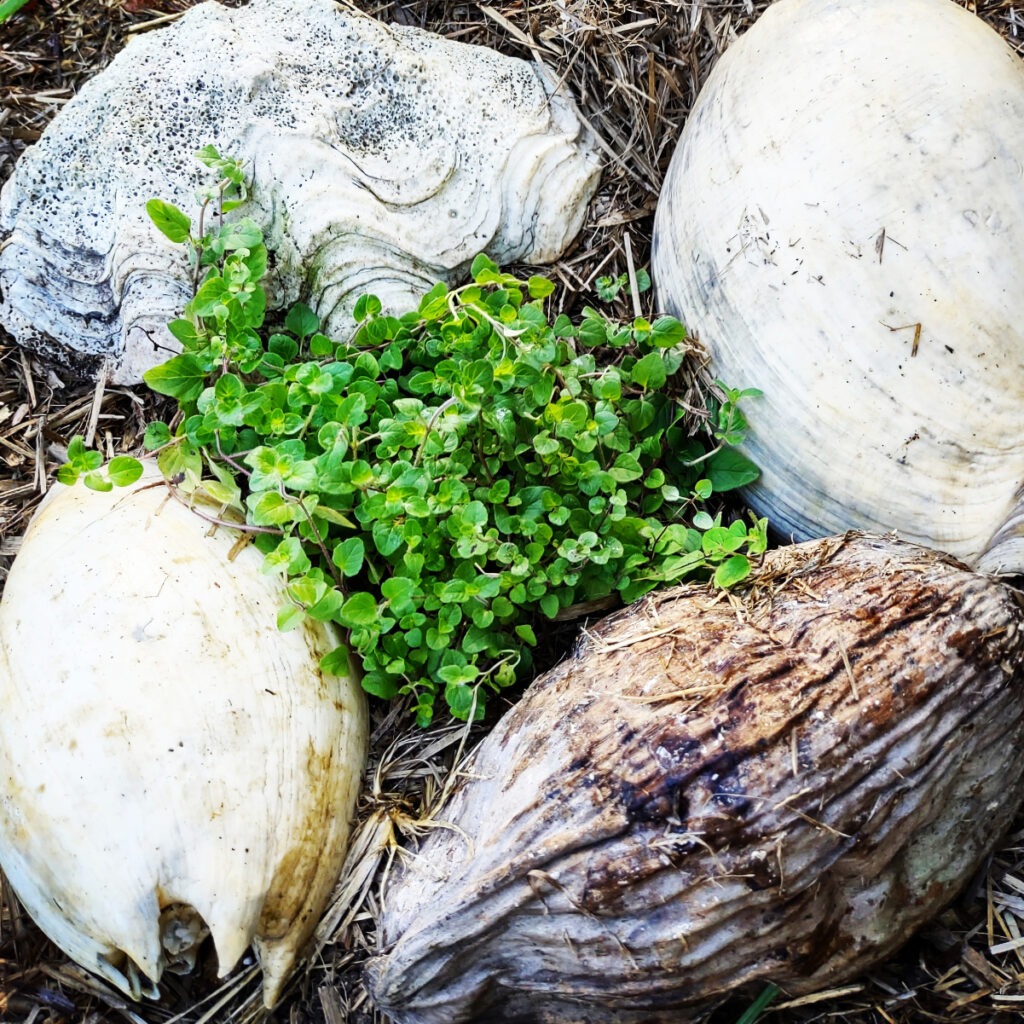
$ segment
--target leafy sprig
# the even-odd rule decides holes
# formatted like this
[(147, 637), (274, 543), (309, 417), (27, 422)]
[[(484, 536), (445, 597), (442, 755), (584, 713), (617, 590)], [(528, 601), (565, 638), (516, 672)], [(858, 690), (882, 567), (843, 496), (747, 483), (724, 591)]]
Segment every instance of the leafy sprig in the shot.
[[(744, 578), (766, 545), (765, 520), (726, 522), (707, 505), (713, 496), (753, 480), (757, 469), (733, 447), (745, 424), (737, 403), (752, 393), (725, 390), (710, 412), (712, 438), (691, 437), (682, 403), (685, 331), (673, 317), (619, 323), (588, 307), (578, 321), (544, 311), (554, 285), (541, 275), (520, 280), (481, 255), (472, 264), (472, 283), (452, 289), (438, 283), (406, 316), (390, 316), (372, 294), (355, 304), (353, 336), (341, 342), (322, 333), (315, 313), (302, 304), (291, 309), (279, 330), (264, 330), (267, 257), (260, 230), (251, 220), (223, 221), (223, 199), (242, 184), (237, 166), (205, 151), (220, 180), (203, 204), (219, 203), (213, 229), (166, 204), (149, 204), (154, 223), (170, 238), (188, 245), (198, 271), (196, 295), (170, 327), (183, 352), (145, 375), (151, 388), (178, 400), (180, 416), (147, 429), (146, 446), (158, 450), (160, 467), (187, 493), (219, 506), (219, 516), (247, 523), (265, 557), (265, 571), (283, 576), (288, 600), (277, 618), (281, 629), (295, 628), (307, 617), (339, 624), (361, 662), (364, 689), (384, 699), (409, 694), (419, 724), (429, 724), (441, 695), (454, 716), (482, 716), (486, 695), (527, 676), (540, 631), (581, 604), (629, 602), (658, 586), (703, 576), (728, 587)], [(347, 653), (341, 648), (324, 658), (325, 671), (345, 669)]]
[(142, 466), (137, 460), (129, 456), (116, 456), (104, 465), (103, 455), (98, 451), (87, 448), (82, 435), (75, 435), (68, 445), (66, 462), (57, 470), (57, 479), (61, 484), (72, 485), (81, 478), (85, 485), (94, 490), (104, 492), (111, 491), (114, 486), (128, 486), (137, 481), (142, 473)]
[[(616, 277), (604, 276), (597, 278), (595, 285), (595, 289), (598, 296), (602, 301), (610, 302), (617, 298), (620, 292), (629, 282), (629, 274), (623, 273)], [(635, 278), (638, 292), (643, 293), (650, 289), (651, 285), (650, 277), (647, 271), (641, 268), (636, 271)]]

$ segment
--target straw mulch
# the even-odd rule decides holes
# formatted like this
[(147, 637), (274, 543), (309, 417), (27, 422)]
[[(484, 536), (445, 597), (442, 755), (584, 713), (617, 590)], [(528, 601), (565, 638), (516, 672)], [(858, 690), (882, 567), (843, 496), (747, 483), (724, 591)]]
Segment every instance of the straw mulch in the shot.
[[(549, 271), (560, 284), (558, 299), (570, 311), (592, 299), (594, 279), (648, 264), (652, 214), (675, 139), (697, 92), (721, 52), (767, 7), (767, 0), (497, 0), (481, 4), (451, 0), (386, 2), (362, 0), (355, 5), (374, 17), (417, 25), (525, 58), (541, 58), (567, 80), (583, 113), (603, 139), (608, 169), (584, 230), (574, 249)], [(843, 990), (793, 1002), (781, 996), (763, 1018), (776, 1024), (820, 1020), (865, 1024), (929, 1021), (975, 1024), (1016, 1020), (1024, 1010), (1024, 829), (1024, 818), (962, 898), (897, 957)], [(451, 777), (451, 766), (469, 739), (460, 728), (438, 728), (426, 734), (407, 729), (401, 716), (377, 708), (373, 749), (349, 871), (320, 931), (320, 946), (271, 1019), (284, 1022), (380, 1022), (360, 985), (360, 967), (373, 948), (379, 872), (397, 842), (430, 816)], [(80, 432), (110, 454), (137, 446), (153, 404), (144, 389), (96, 388), (76, 382), (22, 354), (0, 329), (0, 588), (26, 523), (71, 436)], [(17, 159), (85, 80), (106, 65), (133, 33), (152, 31), (190, 6), (194, 0), (34, 0), (0, 28), (0, 184), (9, 176)], [(0, 901), (0, 1021), (158, 1024), (260, 1020), (257, 969), (250, 963), (220, 984), (209, 971), (190, 979), (168, 978), (162, 1002), (133, 1006), (70, 963), (27, 919), (5, 884)], [(1005, 0), (979, 0), (972, 8), (1020, 50), (1024, 43), (1024, 13)], [(745, 1007), (738, 1002), (715, 1015), (716, 1024), (735, 1021)], [(617, 312), (633, 315), (628, 298)]]

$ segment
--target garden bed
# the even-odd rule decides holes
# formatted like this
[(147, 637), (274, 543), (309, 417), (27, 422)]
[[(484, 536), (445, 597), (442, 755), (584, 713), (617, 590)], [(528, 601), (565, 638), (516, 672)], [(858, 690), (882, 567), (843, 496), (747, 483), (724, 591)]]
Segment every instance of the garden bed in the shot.
[[(558, 285), (551, 302), (571, 313), (594, 301), (595, 282), (649, 265), (652, 216), (664, 172), (688, 109), (720, 53), (769, 5), (763, 0), (643, 0), (526, 0), (488, 4), (438, 2), (363, 3), (353, 5), (374, 17), (410, 24), (550, 65), (569, 84), (582, 112), (602, 140), (606, 166), (602, 184), (576, 246), (545, 273)], [(892, 961), (842, 990), (791, 1002), (782, 992), (762, 1019), (787, 1024), (815, 1019), (870, 1024), (923, 1021), (994, 1022), (1017, 1020), (1024, 1005), (1024, 945), (1017, 922), (1024, 918), (1024, 823), (1024, 818), (961, 899)], [(320, 947), (271, 1019), (293, 1022), (383, 1022), (368, 1003), (360, 978), (361, 965), (374, 950), (378, 879), (404, 838), (426, 828), (455, 778), (453, 767), (475, 736), (458, 723), (417, 730), (403, 711), (376, 706), (372, 748), (350, 863), (320, 930)], [(26, 355), (0, 330), (0, 588), (28, 519), (53, 476), (62, 448), (78, 432), (112, 455), (138, 447), (146, 422), (162, 415), (162, 401), (141, 388), (86, 386)], [(134, 34), (153, 30), (192, 6), (190, 0), (33, 0), (0, 28), (0, 183), (9, 176), (19, 155), (84, 81), (101, 69)], [(210, 973), (164, 980), (162, 1002), (133, 1005), (68, 961), (31, 923), (4, 884), (0, 909), (0, 1021), (169, 1022), (262, 1020), (257, 968), (251, 964), (221, 983)], [(1024, 16), (1009, 3), (997, 0), (968, 5), (1024, 53)], [(610, 315), (634, 316), (633, 299), (624, 288)], [(735, 1022), (745, 1010), (742, 1002), (717, 1011), (715, 1022)], [(572, 627), (564, 626), (549, 656), (571, 641)], [(649, 292), (636, 312), (655, 313)]]

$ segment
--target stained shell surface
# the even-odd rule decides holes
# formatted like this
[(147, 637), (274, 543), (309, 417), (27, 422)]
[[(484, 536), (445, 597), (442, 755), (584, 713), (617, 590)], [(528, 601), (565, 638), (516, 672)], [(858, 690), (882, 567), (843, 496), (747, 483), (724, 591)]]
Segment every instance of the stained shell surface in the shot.
[(1024, 65), (990, 27), (949, 0), (780, 0), (722, 56), (699, 96), (674, 153), (657, 210), (652, 267), (660, 302), (686, 322), (710, 353), (710, 373), (733, 387), (760, 387), (764, 396), (745, 405), (752, 429), (745, 449), (763, 473), (746, 498), (783, 536), (805, 539), (851, 529), (897, 530), (907, 539), (946, 550), (987, 571), (1017, 572), (1024, 568), (1024, 334), (1024, 174)]
[(265, 1002), (273, 1005), (316, 923), (341, 868), (366, 751), (368, 710), (358, 680), (324, 675), (316, 663), (340, 638), (317, 623), (283, 634), (274, 625), (284, 588), (260, 571), (262, 556), (250, 547), (236, 553), (230, 531), (209, 535), (209, 525), (171, 499), (163, 482), (100, 494), (79, 485), (57, 489), (32, 522), (8, 577), (0, 610), (0, 866), (31, 916), (70, 957), (133, 996), (154, 995), (164, 969), (188, 970), (205, 935), (212, 934), (221, 975), (228, 974), (252, 943), (263, 966)]
[(148, 199), (161, 198), (194, 215), (201, 168), (193, 154), (208, 143), (241, 160), (254, 181), (253, 198), (243, 211), (261, 223), (274, 256), (273, 300), (282, 306), (301, 297), (317, 309), (330, 334), (350, 331), (349, 311), (360, 294), (371, 290), (396, 315), (414, 308), (418, 297), (438, 280), (454, 281), (481, 250), (499, 262), (553, 260), (577, 233), (600, 173), (595, 144), (567, 94), (544, 67), (407, 27), (387, 26), (325, 0), (254, 0), (239, 10), (201, 3), (172, 25), (135, 38), (107, 69), (91, 79), (20, 159), (0, 198), (0, 321), (18, 341), (82, 370), (97, 373), (105, 360), (113, 381), (131, 382), (178, 347), (166, 328), (191, 295), (191, 274), (183, 251), (158, 235), (143, 209)]
[(958, 892), (1012, 819), (1024, 792), (1024, 618), (1011, 590), (934, 551), (888, 539), (850, 535), (772, 551), (754, 588), (737, 604), (698, 586), (655, 595), (591, 628), (575, 656), (535, 682), (471, 756), (456, 795), (433, 816), (440, 826), (410, 853), (383, 891), (381, 956), (371, 964), (370, 986), (378, 1004), (402, 1024), (455, 1024), (468, 1020), (679, 1024), (729, 990), (774, 981), (791, 994), (809, 993), (851, 978), (892, 951)]

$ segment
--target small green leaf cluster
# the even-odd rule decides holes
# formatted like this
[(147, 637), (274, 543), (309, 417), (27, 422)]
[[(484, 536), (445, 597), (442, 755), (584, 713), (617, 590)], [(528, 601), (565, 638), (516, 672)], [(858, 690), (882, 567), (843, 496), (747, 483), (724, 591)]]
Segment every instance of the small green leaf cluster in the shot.
[[(627, 284), (629, 280), (629, 275), (624, 273), (616, 277), (604, 276), (597, 278), (595, 285), (595, 289), (598, 296), (602, 301), (609, 302), (613, 301)], [(643, 293), (649, 290), (651, 286), (650, 276), (645, 269), (638, 269), (635, 274), (638, 293)]]
[[(177, 399), (182, 413), (173, 426), (152, 423), (145, 438), (167, 476), (249, 524), (265, 557), (265, 570), (285, 578), (288, 601), (277, 619), (281, 629), (295, 628), (307, 617), (340, 625), (361, 662), (364, 688), (383, 699), (409, 694), (418, 723), (428, 725), (441, 698), (456, 718), (482, 717), (486, 695), (526, 677), (543, 623), (570, 616), (575, 605), (597, 601), (629, 602), (654, 588), (688, 578), (712, 578), (723, 587), (742, 580), (766, 545), (765, 521), (724, 523), (706, 508), (710, 497), (753, 480), (757, 469), (730, 445), (742, 434), (741, 392), (729, 392), (711, 413), (718, 447), (690, 436), (681, 402), (685, 331), (672, 317), (619, 324), (588, 307), (577, 323), (562, 314), (550, 321), (543, 306), (554, 285), (542, 276), (519, 280), (480, 255), (472, 265), (472, 283), (453, 290), (439, 283), (404, 317), (387, 316), (373, 295), (358, 300), (352, 337), (341, 342), (322, 334), (316, 315), (304, 305), (293, 307), (278, 330), (264, 330), (266, 253), (258, 227), (246, 219), (195, 235), (179, 214), (163, 205), (150, 210), (164, 233), (189, 242), (204, 273), (182, 318), (171, 325), (183, 352), (145, 375), (152, 389)], [(347, 663), (342, 649), (326, 657), (324, 670), (340, 671)]]
[(73, 485), (81, 478), (85, 485), (94, 490), (104, 492), (112, 490), (114, 486), (127, 486), (137, 481), (142, 473), (142, 467), (138, 460), (128, 456), (116, 456), (105, 464), (101, 452), (87, 448), (82, 435), (75, 435), (68, 445), (67, 460), (58, 470), (56, 475), (59, 482), (66, 485)]

